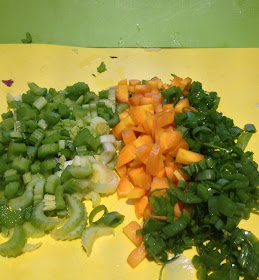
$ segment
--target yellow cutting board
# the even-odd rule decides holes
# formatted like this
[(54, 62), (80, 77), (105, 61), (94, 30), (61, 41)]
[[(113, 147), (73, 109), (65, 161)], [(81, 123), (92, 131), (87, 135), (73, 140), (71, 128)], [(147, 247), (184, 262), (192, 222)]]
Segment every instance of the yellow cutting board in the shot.
[[(259, 49), (137, 49), (92, 49), (43, 45), (0, 45), (0, 109), (1, 113), (7, 110), (5, 95), (9, 92), (13, 95), (21, 94), (27, 90), (27, 82), (32, 81), (43, 87), (61, 89), (78, 81), (87, 82), (93, 91), (104, 89), (115, 84), (120, 80), (125, 78), (148, 79), (158, 75), (164, 82), (169, 82), (172, 73), (184, 77), (189, 76), (194, 80), (202, 82), (205, 89), (209, 91), (217, 91), (221, 99), (220, 110), (226, 115), (234, 119), (236, 125), (242, 127), (247, 123), (254, 123), (259, 130)], [(135, 279), (156, 280), (160, 269), (158, 265), (151, 261), (146, 260), (133, 270), (126, 263), (127, 256), (134, 246), (122, 233), (122, 225), (115, 229), (115, 236), (104, 237), (98, 240), (94, 246), (91, 256), (87, 257), (81, 246), (80, 240), (72, 241), (55, 241), (48, 236), (41, 239), (42, 245), (39, 249), (30, 253), (26, 253), (16, 258), (6, 258), (0, 257), (1, 267), (0, 278), (4, 280), (26, 280), (30, 279), (45, 280), (53, 279), (58, 280), (131, 280)], [(116, 195), (103, 199), (109, 211), (118, 211), (126, 216), (124, 225), (135, 218), (133, 205), (127, 204), (125, 199), (118, 201)], [(249, 220), (241, 223), (240, 227), (251, 230), (259, 238), (258, 218), (252, 214)], [(255, 151), (254, 159), (259, 163), (259, 149), (258, 145), (259, 135), (254, 135), (247, 149)], [(107, 66), (107, 72), (100, 74), (96, 69), (103, 60)], [(7, 87), (1, 81), (10, 79), (15, 80), (11, 88)], [(196, 250), (190, 250), (185, 253), (190, 259)], [(5, 240), (0, 236), (0, 243)], [(33, 244), (39, 240), (32, 240)], [(110, 58), (114, 55), (118, 58)]]

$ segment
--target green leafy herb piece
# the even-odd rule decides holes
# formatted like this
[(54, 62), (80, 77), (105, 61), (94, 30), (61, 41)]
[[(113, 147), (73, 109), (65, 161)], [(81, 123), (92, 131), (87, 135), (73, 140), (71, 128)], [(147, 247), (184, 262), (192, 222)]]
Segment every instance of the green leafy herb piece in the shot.
[(106, 66), (104, 62), (100, 62), (102, 63), (97, 67), (97, 71), (100, 73), (107, 71), (107, 70)]
[(21, 43), (28, 44), (32, 43), (32, 38), (30, 33), (28, 32), (26, 32), (25, 36), (26, 34), (26, 38), (21, 40), (23, 42)]

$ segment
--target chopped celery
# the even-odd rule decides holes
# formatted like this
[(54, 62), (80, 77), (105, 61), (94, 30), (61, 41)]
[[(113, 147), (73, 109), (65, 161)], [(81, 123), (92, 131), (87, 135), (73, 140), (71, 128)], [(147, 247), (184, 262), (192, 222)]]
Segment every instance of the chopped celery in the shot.
[(92, 251), (93, 245), (96, 239), (103, 236), (106, 236), (114, 234), (114, 229), (110, 227), (98, 226), (89, 226), (83, 231), (81, 242), (82, 240), (82, 245), (86, 251), (88, 257), (90, 255)]
[(16, 197), (18, 198), (14, 198), (10, 200), (9, 199), (9, 204), (13, 210), (14, 209), (25, 208), (31, 205), (33, 201), (33, 187), (29, 186), (28, 185), (25, 191), (22, 196)]
[(88, 176), (92, 174), (92, 165), (90, 168), (74, 166), (74, 168), (72, 165), (72, 167), (69, 171), (74, 178), (82, 179), (87, 177)]
[(64, 209), (66, 205), (64, 200), (63, 198), (64, 190), (64, 186), (62, 185), (57, 185), (57, 187), (55, 189), (55, 197), (56, 209)]
[(94, 184), (93, 185), (93, 189), (98, 193), (107, 194), (111, 194), (115, 192), (119, 181), (118, 177), (116, 176), (114, 172), (109, 169), (104, 165), (100, 163), (93, 163), (93, 173), (90, 179)]
[(44, 236), (45, 234), (45, 232), (44, 231), (39, 229), (35, 227), (29, 222), (25, 222), (22, 226), (23, 229), (25, 234), (26, 238), (39, 238)]
[(51, 211), (56, 209), (56, 207), (55, 196), (50, 194), (45, 194), (43, 200), (44, 206), (43, 210), (46, 211)]
[(84, 209), (84, 214), (80, 222), (71, 230), (68, 233), (60, 235), (54, 235), (54, 232), (52, 236), (54, 239), (61, 240), (71, 240), (76, 239), (81, 237), (83, 232), (86, 227), (87, 217), (86, 209)]
[(26, 243), (23, 248), (22, 251), (23, 253), (28, 252), (34, 251), (35, 250), (39, 248), (42, 244), (41, 242), (33, 244)]
[(107, 122), (107, 121), (100, 117), (94, 117), (91, 122), (91, 126), (97, 133), (101, 135), (108, 134), (110, 130), (110, 128)]
[(9, 199), (14, 198), (18, 190), (20, 184), (18, 183), (20, 182), (12, 182), (8, 183), (5, 187), (4, 194), (5, 198)]
[(44, 203), (42, 202), (40, 202), (35, 208), (32, 213), (31, 220), (32, 225), (41, 230), (45, 231), (53, 229), (56, 226), (60, 223), (60, 219), (52, 218), (45, 216), (43, 208), (44, 208)]
[[(14, 230), (22, 232), (26, 238), (35, 238), (43, 236), (45, 232), (57, 227), (51, 234), (55, 239), (70, 240), (81, 237), (87, 222), (87, 212), (81, 200), (90, 198), (95, 207), (100, 203), (101, 197), (98, 192), (103, 193), (113, 193), (117, 185), (117, 177), (110, 174), (110, 170), (103, 165), (99, 173), (95, 170), (93, 175), (93, 168), (94, 156), (99, 156), (105, 164), (109, 162), (110, 167), (114, 168), (116, 139), (110, 133), (110, 125), (114, 126), (118, 116), (115, 112), (115, 88), (104, 91), (98, 97), (94, 92), (90, 92), (88, 85), (80, 82), (72, 86), (68, 86), (65, 91), (58, 91), (51, 89), (42, 88), (34, 83), (28, 83), (30, 90), (18, 98), (7, 95), (9, 108), (7, 112), (2, 114), (2, 120), (0, 124), (0, 173), (3, 197), (0, 202), (0, 231), (7, 236), (11, 227), (22, 224), (21, 230)], [(19, 253), (36, 249), (40, 244), (28, 244), (24, 241), (23, 246), (19, 247)], [(57, 229), (60, 221), (57, 217), (65, 217), (67, 222)], [(106, 116), (107, 120), (99, 116), (99, 112)], [(16, 251), (12, 249), (10, 254), (16, 255)], [(80, 197), (80, 201), (75, 198)]]
[(38, 180), (35, 185), (34, 190), (34, 206), (41, 202), (43, 198), (44, 194), (44, 188), (46, 180), (44, 179), (38, 179)]
[(100, 195), (96, 192), (91, 190), (92, 191), (87, 192), (84, 196), (85, 201), (86, 200), (89, 200), (89, 198), (92, 202), (93, 207), (95, 207), (99, 205), (101, 201), (101, 199)]
[(55, 190), (60, 181), (60, 178), (58, 176), (54, 175), (50, 175), (47, 180), (45, 187), (45, 192), (52, 194), (55, 194)]
[(5, 242), (0, 245), (0, 255), (7, 257), (14, 257), (20, 254), (26, 242), (26, 239), (25, 234), (21, 225), (16, 225), (13, 230), (12, 236), (11, 236), (9, 240)]
[(66, 195), (66, 199), (68, 203), (69, 213), (70, 211), (70, 216), (66, 223), (60, 228), (54, 230), (51, 234), (51, 235), (53, 238), (57, 237), (58, 239), (59, 235), (61, 237), (72, 231), (80, 222), (84, 216), (85, 211), (85, 207), (80, 201), (73, 197), (69, 195)]
[(110, 143), (108, 142), (107, 142), (103, 143), (103, 145), (104, 151), (101, 153), (102, 163), (106, 165), (108, 163), (114, 159), (116, 155), (116, 150), (114, 146)]

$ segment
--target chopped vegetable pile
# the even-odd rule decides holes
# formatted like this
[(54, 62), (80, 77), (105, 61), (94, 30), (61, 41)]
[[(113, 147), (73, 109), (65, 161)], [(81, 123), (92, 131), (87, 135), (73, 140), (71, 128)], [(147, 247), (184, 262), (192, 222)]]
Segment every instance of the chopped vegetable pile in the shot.
[(220, 100), (216, 93), (203, 91), (201, 82), (194, 82), (189, 78), (182, 79), (174, 75), (171, 84), (164, 84), (158, 77), (148, 81), (128, 80), (121, 81), (116, 88), (116, 100), (122, 104), (128, 103), (130, 107), (120, 114), (120, 122), (112, 130), (117, 139), (123, 139), (124, 144), (117, 161), (116, 169), (121, 178), (117, 191), (118, 198), (134, 199), (136, 218), (144, 218), (143, 227), (134, 221), (125, 226), (123, 231), (137, 247), (128, 257), (128, 262), (132, 267), (136, 266), (147, 256), (164, 265), (187, 249), (195, 246), (198, 254), (193, 258), (193, 263), (197, 270), (198, 279), (238, 279), (242, 276), (248, 280), (257, 279), (259, 272), (259, 241), (252, 233), (238, 227), (240, 220), (249, 218), (251, 212), (258, 212), (258, 191), (259, 179), (258, 166), (253, 160), (253, 153), (245, 151), (248, 141), (256, 130), (252, 124), (245, 125), (244, 129), (235, 126), (233, 120), (216, 111)]
[[(80, 238), (87, 255), (91, 254), (94, 241), (101, 236), (114, 234), (114, 228), (123, 222), (124, 216), (117, 212), (109, 212), (101, 202), (102, 195), (110, 195), (117, 191), (117, 197), (133, 200), (137, 219), (143, 219), (143, 224), (133, 221), (123, 227), (123, 233), (137, 246), (126, 259), (133, 269), (148, 256), (163, 265), (158, 279), (162, 279), (163, 266), (178, 258), (184, 250), (196, 246), (197, 252), (192, 261), (197, 270), (198, 280), (237, 280), (242, 277), (247, 280), (256, 280), (259, 274), (259, 240), (250, 232), (238, 227), (240, 220), (249, 218), (251, 212), (257, 213), (259, 176), (257, 163), (253, 162), (253, 153), (245, 150), (252, 134), (256, 132), (254, 125), (248, 124), (242, 129), (234, 125), (233, 120), (216, 111), (220, 100), (216, 92), (204, 92), (201, 83), (174, 75), (171, 84), (166, 84), (156, 77), (150, 80), (121, 80), (116, 87), (94, 94), (86, 83), (79, 82), (60, 91), (38, 87), (35, 83), (28, 83), (29, 91), (16, 98), (7, 93), (8, 112), (2, 114), (0, 125), (0, 224), (1, 234), (9, 239), (0, 245), (0, 256), (15, 257), (25, 252), (37, 249), (42, 243), (28, 244), (27, 238), (41, 238), (47, 233), (56, 240), (70, 240)], [(88, 216), (83, 200), (92, 200), (93, 209)], [(99, 73), (107, 71), (103, 61), (97, 69)], [(115, 176), (114, 168), (120, 177)]]
[[(0, 124), (0, 178), (1, 182), (0, 199), (0, 222), (1, 232), (5, 237), (9, 236), (9, 240), (0, 245), (0, 255), (10, 257), (14, 257), (26, 251), (37, 249), (41, 244), (26, 244), (28, 238), (39, 238), (48, 233), (56, 240), (70, 240), (82, 237), (82, 244), (89, 256), (95, 239), (99, 236), (113, 233), (113, 228), (123, 221), (124, 216), (116, 212), (109, 212), (105, 206), (99, 205), (102, 194), (108, 195), (114, 193), (118, 184), (118, 178), (113, 171), (116, 161), (116, 150), (120, 150), (120, 144), (110, 132), (110, 128), (117, 124), (118, 118), (114, 89), (103, 91), (98, 96), (89, 89), (88, 85), (81, 81), (58, 92), (54, 89), (41, 88), (34, 83), (29, 83), (29, 90), (17, 98), (7, 95), (9, 111), (2, 114), (2, 120)], [(87, 221), (87, 212), (83, 200), (90, 200), (95, 207), (89, 217), (90, 226), (86, 227)], [(103, 215), (98, 221), (94, 221), (94, 216), (100, 209), (104, 211)]]

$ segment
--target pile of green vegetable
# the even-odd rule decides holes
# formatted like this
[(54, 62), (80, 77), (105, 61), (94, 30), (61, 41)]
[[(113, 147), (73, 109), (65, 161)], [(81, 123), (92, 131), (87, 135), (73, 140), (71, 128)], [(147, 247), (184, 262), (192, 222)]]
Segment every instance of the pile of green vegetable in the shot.
[[(198, 280), (237, 280), (242, 276), (247, 280), (254, 280), (258, 278), (259, 272), (259, 241), (252, 233), (237, 226), (242, 219), (248, 219), (251, 212), (258, 213), (258, 190), (259, 180), (258, 165), (253, 160), (253, 153), (244, 151), (252, 134), (256, 132), (255, 126), (247, 124), (243, 130), (235, 126), (232, 119), (228, 118), (217, 111), (219, 98), (215, 92), (205, 93), (200, 82), (193, 82), (184, 97), (189, 99), (190, 105), (198, 110), (180, 113), (175, 115), (176, 130), (181, 131), (191, 150), (204, 155), (204, 159), (199, 162), (191, 164), (182, 168), (182, 172), (189, 177), (188, 188), (185, 181), (180, 181), (176, 187), (168, 178), (170, 186), (166, 193), (166, 197), (150, 195), (149, 199), (155, 216), (167, 216), (166, 221), (162, 220), (149, 218), (145, 223), (140, 233), (144, 235), (144, 242), (148, 255), (160, 263), (165, 264), (169, 262), (171, 253), (176, 256), (192, 246), (196, 247), (198, 253), (193, 259), (193, 263), (197, 270)], [(177, 103), (182, 93), (180, 88), (175, 86), (162, 92), (164, 99), (163, 103)], [(184, 209), (180, 218), (174, 221), (174, 209), (173, 205), (179, 201), (183, 202)]]
[(102, 228), (103, 234), (112, 232), (111, 228), (122, 222), (123, 216), (116, 212), (109, 213), (106, 208), (101, 208), (104, 212), (102, 218), (95, 223), (91, 217), (90, 224), (86, 229), (87, 215), (83, 199), (91, 199), (94, 206), (99, 206), (101, 194), (112, 194), (116, 190), (118, 179), (113, 171), (116, 161), (116, 150), (120, 149), (120, 145), (110, 133), (110, 128), (116, 125), (120, 108), (116, 106), (114, 88), (100, 92), (99, 96), (89, 90), (89, 86), (81, 81), (58, 92), (54, 89), (41, 88), (34, 83), (29, 83), (29, 91), (17, 98), (7, 95), (9, 111), (2, 114), (0, 125), (0, 223), (1, 233), (5, 236), (9, 236), (9, 240), (0, 245), (0, 255), (9, 257), (16, 256), (25, 251), (36, 249), (39, 245), (26, 244), (26, 239), (41, 237), (48, 233), (57, 240), (69, 240), (82, 237), (82, 244), (89, 253), (95, 237), (97, 237), (95, 227)]

